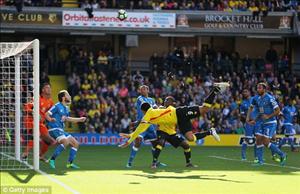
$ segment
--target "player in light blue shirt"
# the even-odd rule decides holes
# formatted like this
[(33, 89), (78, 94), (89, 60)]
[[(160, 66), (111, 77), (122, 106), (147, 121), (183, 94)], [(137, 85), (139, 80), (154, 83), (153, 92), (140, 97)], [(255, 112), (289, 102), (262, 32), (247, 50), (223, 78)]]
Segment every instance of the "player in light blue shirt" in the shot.
[[(155, 148), (155, 147), (157, 143), (156, 126), (154, 125), (150, 125), (148, 129), (146, 131), (139, 135), (139, 136), (134, 142), (131, 149), (130, 156), (127, 163), (126, 167), (131, 168), (132, 166), (133, 161), (141, 145), (142, 141), (150, 141), (153, 147), (152, 148), (152, 155)], [(157, 106), (153, 98), (148, 97), (149, 91), (149, 87), (145, 85), (143, 85), (139, 87), (140, 96), (138, 96), (135, 107), (137, 111), (137, 122), (141, 121), (144, 115), (141, 109), (141, 105), (146, 102), (150, 104), (153, 108), (157, 108)], [(165, 166), (165, 164), (161, 163), (158, 164), (161, 166)]]
[(270, 94), (266, 92), (267, 88), (266, 84), (261, 82), (257, 86), (257, 91), (258, 95), (254, 97), (254, 98), (248, 111), (246, 121), (251, 124), (253, 124), (257, 121), (251, 120), (250, 115), (255, 107), (258, 111), (258, 116), (256, 120), (261, 120), (262, 122), (261, 126), (256, 133), (256, 137), (257, 153), (258, 161), (257, 165), (263, 165), (263, 146), (267, 147), (274, 153), (278, 154), (280, 157), (280, 165), (284, 165), (286, 161), (286, 154), (279, 149), (275, 144), (270, 141), (272, 137), (276, 134), (277, 124), (276, 116), (278, 116), (280, 112), (280, 109), (274, 97)]
[[(243, 98), (244, 98), (240, 105), (240, 112), (242, 120), (244, 122), (244, 138), (242, 144), (241, 154), (242, 160), (246, 160), (246, 154), (247, 146), (253, 144), (255, 141), (255, 130), (256, 124), (260, 124), (258, 122), (255, 124), (250, 124), (246, 122), (246, 118), (248, 110), (252, 102), (253, 97), (250, 96), (250, 92), (249, 89), (245, 88), (244, 90), (243, 88)], [(250, 117), (251, 119), (255, 119), (257, 115), (256, 111), (255, 110), (251, 113)], [(256, 147), (254, 144), (254, 155), (256, 159)]]
[(284, 119), (282, 129), (283, 127), (285, 137), (283, 138), (282, 139), (279, 144), (279, 148), (287, 142), (290, 144), (292, 152), (293, 151), (298, 151), (294, 146), (294, 135), (296, 134), (293, 123), (294, 118), (297, 114), (297, 111), (295, 106), (293, 106), (293, 101), (291, 98), (287, 100), (288, 102), (282, 111), (282, 115)]
[(73, 163), (77, 153), (79, 146), (79, 142), (72, 136), (64, 131), (65, 125), (65, 121), (73, 122), (77, 123), (78, 122), (85, 122), (86, 117), (82, 117), (78, 118), (70, 117), (70, 113), (67, 106), (71, 103), (71, 97), (66, 90), (63, 90), (58, 93), (58, 98), (59, 102), (52, 106), (46, 114), (47, 125), (50, 136), (54, 138), (60, 144), (56, 148), (52, 156), (49, 161), (50, 167), (54, 169), (55, 167), (55, 160), (61, 153), (69, 144), (71, 147), (69, 157), (67, 165), (67, 168), (80, 168)]

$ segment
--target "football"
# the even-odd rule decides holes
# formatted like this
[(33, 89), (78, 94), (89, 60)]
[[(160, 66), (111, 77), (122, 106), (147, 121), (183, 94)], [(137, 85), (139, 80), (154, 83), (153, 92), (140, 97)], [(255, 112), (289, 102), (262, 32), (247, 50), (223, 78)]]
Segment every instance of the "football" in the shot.
[(118, 12), (118, 18), (122, 21), (126, 19), (127, 17), (128, 16), (126, 11), (122, 9), (121, 8)]

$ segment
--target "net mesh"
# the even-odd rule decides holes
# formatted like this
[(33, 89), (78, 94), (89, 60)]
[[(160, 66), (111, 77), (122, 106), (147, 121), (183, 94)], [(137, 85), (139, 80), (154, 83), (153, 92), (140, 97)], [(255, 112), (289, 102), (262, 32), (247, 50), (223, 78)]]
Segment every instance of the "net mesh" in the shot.
[[(33, 50), (31, 43), (0, 43), (0, 116), (0, 170), (15, 170), (28, 169), (33, 163), (33, 157), (32, 150), (30, 145), (33, 144), (33, 87), (34, 89), (33, 80)], [(18, 133), (15, 127), (20, 126), (20, 135), (17, 139)], [(16, 145), (20, 147), (18, 153)], [(17, 102), (19, 102), (19, 106), (15, 106)]]

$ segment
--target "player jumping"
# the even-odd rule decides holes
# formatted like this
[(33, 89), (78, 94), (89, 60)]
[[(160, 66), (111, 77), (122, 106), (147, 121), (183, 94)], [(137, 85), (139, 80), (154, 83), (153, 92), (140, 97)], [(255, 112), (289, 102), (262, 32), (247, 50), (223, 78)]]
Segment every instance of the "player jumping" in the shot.
[(52, 106), (50, 110), (46, 113), (46, 118), (48, 122), (49, 132), (49, 133), (52, 137), (56, 139), (59, 144), (56, 148), (49, 162), (51, 168), (55, 169), (55, 160), (61, 153), (69, 144), (71, 146), (67, 167), (68, 168), (73, 168), (78, 169), (79, 167), (73, 163), (74, 160), (76, 156), (77, 151), (79, 147), (79, 142), (72, 136), (64, 131), (65, 125), (64, 123), (65, 121), (77, 123), (78, 122), (85, 122), (86, 118), (87, 117), (82, 117), (78, 118), (70, 117), (70, 113), (67, 106), (71, 103), (71, 97), (67, 91), (63, 90), (58, 93), (58, 98), (59, 102)]
[[(171, 106), (161, 109), (152, 109), (148, 102), (141, 105), (141, 109), (145, 112), (145, 114), (140, 123), (134, 132), (127, 137), (131, 137), (123, 144), (118, 147), (126, 147), (137, 138), (139, 134), (145, 131), (151, 124), (160, 125), (168, 124), (169, 125), (177, 125), (181, 131), (188, 127), (192, 124), (190, 120), (198, 117), (207, 113), (217, 94), (225, 90), (230, 85), (227, 83), (215, 83), (214, 87), (207, 98), (205, 100), (203, 106), (184, 106), (175, 108)], [(195, 140), (202, 139), (202, 135), (194, 134), (193, 136)]]

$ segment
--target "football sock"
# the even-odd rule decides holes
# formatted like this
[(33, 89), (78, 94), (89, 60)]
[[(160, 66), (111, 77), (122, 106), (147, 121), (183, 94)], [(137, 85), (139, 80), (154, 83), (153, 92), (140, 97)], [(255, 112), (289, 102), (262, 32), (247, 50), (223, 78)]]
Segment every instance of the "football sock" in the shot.
[(254, 158), (256, 159), (258, 157), (257, 154), (257, 146), (258, 145), (254, 144)]
[(294, 149), (294, 137), (289, 137), (288, 139), (288, 143), (289, 143), (292, 149)]
[(73, 147), (71, 147), (69, 155), (69, 160), (68, 158), (69, 163), (72, 163), (75, 158), (77, 153), (77, 149)]
[(247, 143), (245, 142), (242, 143), (241, 155), (242, 159), (246, 159), (246, 155)]
[(186, 158), (186, 163), (190, 163), (191, 161), (191, 149), (189, 148), (184, 150), (185, 160)]
[(156, 163), (158, 160), (158, 158), (162, 149), (162, 146), (160, 145), (156, 145), (156, 147), (154, 151), (153, 158), (153, 163)]
[(55, 160), (58, 155), (60, 155), (63, 150), (65, 150), (65, 148), (63, 144), (61, 144), (57, 146), (51, 158), (51, 160)]
[(208, 131), (197, 133), (193, 134), (195, 135), (197, 140), (201, 139), (209, 135), (211, 135), (211, 133), (208, 129)]
[(263, 163), (263, 151), (264, 145), (257, 145), (257, 157), (260, 163)]
[(137, 148), (133, 145), (131, 149), (130, 156), (128, 162), (128, 163), (132, 163), (138, 151), (138, 148)]

